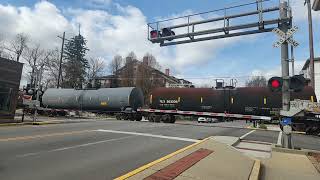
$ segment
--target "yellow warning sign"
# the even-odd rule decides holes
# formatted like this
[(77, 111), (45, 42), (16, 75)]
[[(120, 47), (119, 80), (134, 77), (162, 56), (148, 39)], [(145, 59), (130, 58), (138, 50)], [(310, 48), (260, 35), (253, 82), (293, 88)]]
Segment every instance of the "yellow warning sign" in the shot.
[(107, 106), (107, 102), (104, 101), (104, 102), (99, 103), (102, 105), (100, 106)]

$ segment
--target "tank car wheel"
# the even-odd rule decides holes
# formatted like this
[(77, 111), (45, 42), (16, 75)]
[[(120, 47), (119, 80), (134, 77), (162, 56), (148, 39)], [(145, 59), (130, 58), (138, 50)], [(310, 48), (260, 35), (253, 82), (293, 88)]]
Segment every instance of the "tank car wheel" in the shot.
[(161, 116), (161, 120), (165, 123), (170, 123), (171, 119), (169, 114), (166, 114)]
[(171, 115), (170, 118), (170, 123), (175, 123), (176, 119), (177, 118), (173, 115)]
[(129, 120), (129, 116), (127, 115), (123, 115), (123, 119), (125, 120)]
[(155, 117), (154, 122), (159, 123), (161, 122), (161, 116), (159, 115), (155, 115)]
[(118, 120), (121, 120), (121, 115), (117, 114), (116, 114), (115, 118)]
[(142, 115), (136, 115), (135, 118), (136, 121), (141, 121), (142, 119)]
[(155, 122), (155, 116), (157, 115), (153, 114), (150, 114), (148, 118), (149, 120), (149, 122)]
[(129, 120), (131, 121), (135, 121), (136, 117), (135, 119), (134, 115), (130, 114), (131, 115), (127, 115), (129, 116)]

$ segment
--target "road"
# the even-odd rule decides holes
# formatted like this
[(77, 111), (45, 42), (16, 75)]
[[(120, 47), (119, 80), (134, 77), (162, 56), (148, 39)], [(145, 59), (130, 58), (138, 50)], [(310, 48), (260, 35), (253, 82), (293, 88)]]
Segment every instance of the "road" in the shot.
[[(0, 127), (0, 171), (1, 179), (11, 180), (28, 179), (37, 180), (64, 179), (68, 180), (73, 179), (112, 179), (145, 164), (193, 143), (198, 140), (211, 136), (229, 136), (242, 137), (249, 140), (277, 143), (279, 132), (269, 131), (253, 131), (249, 129), (239, 128), (245, 126), (235, 122), (236, 126), (221, 127), (227, 124), (222, 123), (215, 126), (204, 124), (191, 124), (187, 125), (181, 124), (171, 124), (140, 122), (117, 121), (113, 120), (100, 121), (37, 126), (5, 127)], [(320, 138), (302, 135), (296, 135), (292, 138), (297, 139), (296, 144), (301, 147), (311, 149), (320, 150)]]

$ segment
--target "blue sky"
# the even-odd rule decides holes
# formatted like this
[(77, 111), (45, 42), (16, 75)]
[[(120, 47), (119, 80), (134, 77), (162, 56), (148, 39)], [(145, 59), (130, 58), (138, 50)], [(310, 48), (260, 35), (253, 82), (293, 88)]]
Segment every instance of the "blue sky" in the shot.
[[(29, 8), (30, 14), (35, 13), (46, 8), (57, 9), (52, 13), (53, 21), (57, 17), (62, 18), (55, 24), (63, 24), (64, 29), (57, 27), (55, 31), (50, 34), (51, 37), (66, 29), (70, 36), (75, 29), (77, 23), (81, 23), (83, 27), (83, 32), (85, 36), (87, 35), (91, 51), (91, 56), (97, 55), (104, 58), (107, 63), (117, 53), (124, 56), (131, 50), (137, 53), (140, 58), (144, 53), (149, 52), (153, 53), (164, 68), (170, 67), (174, 75), (186, 78), (197, 83), (212, 83), (215, 77), (236, 77), (242, 81), (247, 80), (250, 76), (257, 75), (279, 75), (280, 69), (280, 49), (272, 47), (273, 42), (277, 39), (275, 35), (271, 33), (267, 33), (234, 39), (232, 38), (225, 41), (209, 42), (202, 42), (186, 45), (165, 47), (161, 48), (156, 44), (149, 43), (146, 39), (146, 34), (138, 35), (138, 31), (134, 31), (129, 27), (136, 28), (134, 23), (142, 29), (144, 23), (155, 21), (156, 19), (169, 17), (196, 12), (200, 12), (222, 8), (227, 6), (250, 2), (254, 0), (221, 0), (217, 1), (209, 0), (163, 0), (159, 1), (145, 0), (59, 0), (48, 1), (50, 6), (45, 6), (37, 7), (36, 4), (42, 4), (38, 1), (34, 0), (2, 0), (0, 3), (5, 9), (10, 5), (17, 9), (22, 6)], [(295, 51), (295, 55), (297, 62), (296, 68), (300, 69), (304, 62), (309, 57), (308, 44), (308, 37), (307, 20), (305, 14), (305, 7), (302, 0), (293, 0), (293, 10), (295, 20), (294, 24), (298, 26), (299, 30), (294, 38), (301, 44)], [(320, 12), (313, 12), (314, 16), (315, 55), (320, 56)], [(116, 34), (124, 31), (120, 27), (123, 23), (131, 34), (127, 42)], [(60, 42), (53, 37), (54, 45)], [(119, 25), (114, 21), (121, 17)], [(101, 37), (105, 38), (105, 43), (101, 42)], [(276, 6), (278, 0), (272, 0)], [(34, 39), (41, 41), (41, 36)], [(30, 27), (25, 30), (31, 32)], [(47, 37), (50, 35), (46, 34), (42, 37)], [(1, 22), (4, 18), (0, 18), (0, 26)], [(97, 34), (101, 35), (100, 39)]]

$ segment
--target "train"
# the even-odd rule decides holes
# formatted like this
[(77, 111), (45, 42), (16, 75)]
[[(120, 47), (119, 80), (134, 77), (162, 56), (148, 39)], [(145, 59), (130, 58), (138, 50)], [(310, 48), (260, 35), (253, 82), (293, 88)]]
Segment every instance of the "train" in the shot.
[[(240, 119), (256, 121), (258, 120), (263, 121), (279, 120), (280, 116), (280, 110), (282, 106), (282, 97), (281, 92), (273, 92), (267, 87), (233, 87), (211, 88), (156, 88), (151, 91), (148, 98), (148, 102), (144, 103), (144, 97), (141, 89), (134, 87), (123, 87), (117, 88), (83, 89), (79, 90), (73, 89), (47, 89), (42, 96), (41, 104), (44, 113), (48, 110), (52, 113), (59, 114), (59, 112), (67, 112), (64, 110), (78, 110), (99, 113), (114, 113), (117, 119), (141, 121), (142, 117), (152, 122), (175, 123), (177, 115), (182, 116), (213, 117), (222, 120), (227, 120)], [(293, 127), (295, 130), (304, 131), (311, 128), (313, 132), (307, 132), (311, 134), (320, 131), (320, 123), (308, 117), (303, 119), (302, 118), (296, 119)], [(291, 100), (298, 99), (304, 100), (317, 101), (314, 90), (310, 86), (306, 86), (302, 92), (291, 92)]]

